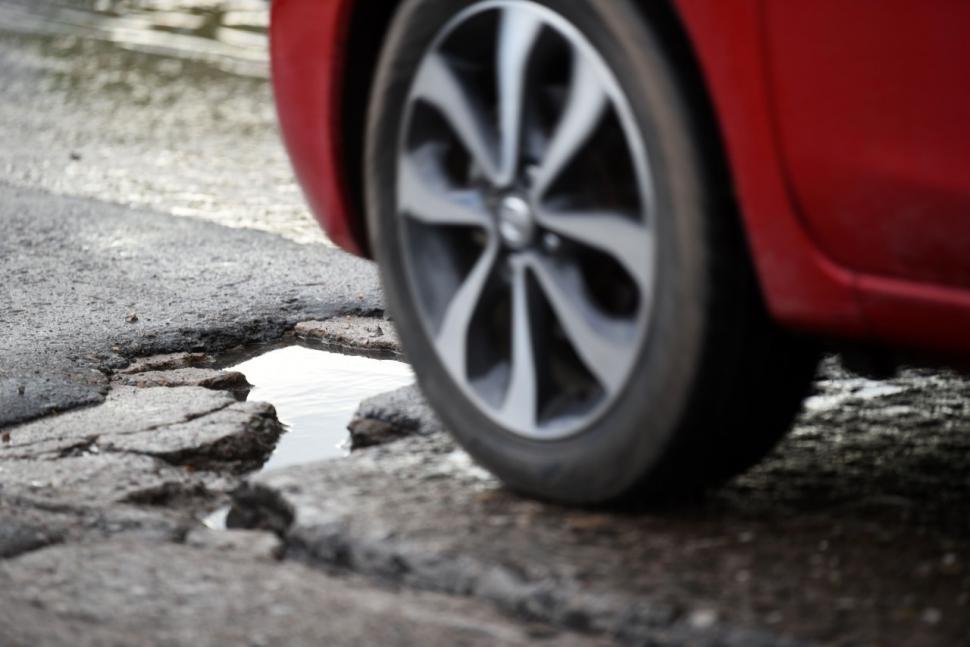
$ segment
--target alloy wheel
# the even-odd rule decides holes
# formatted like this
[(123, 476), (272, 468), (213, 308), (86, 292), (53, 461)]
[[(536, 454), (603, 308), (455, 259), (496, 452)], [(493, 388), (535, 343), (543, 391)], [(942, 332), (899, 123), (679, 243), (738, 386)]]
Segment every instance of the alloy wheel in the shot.
[(420, 61), (409, 95), (397, 160), (397, 206), (407, 279), (424, 326), (442, 366), (475, 406), (509, 432), (534, 440), (555, 440), (581, 432), (606, 410), (624, 389), (649, 330), (657, 271), (653, 192), (648, 153), (630, 106), (617, 79), (581, 31), (547, 6), (526, 0), (487, 0), (470, 6), (446, 24)]

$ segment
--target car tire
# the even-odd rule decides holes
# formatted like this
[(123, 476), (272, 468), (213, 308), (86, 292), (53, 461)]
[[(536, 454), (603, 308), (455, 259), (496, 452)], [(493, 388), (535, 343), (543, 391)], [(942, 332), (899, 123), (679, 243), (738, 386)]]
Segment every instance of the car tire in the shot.
[[(771, 323), (755, 280), (741, 224), (716, 157), (718, 146), (704, 139), (702, 120), (660, 38), (644, 15), (626, 0), (407, 0), (398, 11), (383, 51), (369, 107), (365, 170), (369, 230), (389, 309), (425, 396), (461, 445), (479, 462), (515, 490), (571, 505), (678, 497), (721, 482), (761, 459), (788, 430), (814, 374), (818, 356), (812, 345)], [(542, 190), (565, 195), (555, 204), (620, 203), (644, 214), (633, 222), (651, 245), (649, 279), (636, 283), (624, 264), (579, 238), (541, 248), (550, 236), (527, 231), (528, 244), (520, 250), (513, 230), (522, 200), (510, 196), (502, 159), (519, 175), (529, 146), (551, 157), (569, 109), (590, 93), (573, 91), (582, 69), (598, 70), (595, 85), (610, 104), (570, 163), (582, 167), (559, 184), (545, 183)], [(411, 218), (412, 187), (401, 179), (412, 165), (432, 169), (440, 195), (450, 199), (487, 178), (495, 185), (473, 201), (493, 219), (482, 241), (469, 242), (460, 226), (435, 227), (433, 213)], [(498, 249), (480, 289), (495, 305), (473, 304), (462, 346), (441, 341), (456, 299), (489, 250)], [(581, 312), (610, 309), (603, 319), (631, 338), (624, 355), (615, 344), (576, 334), (556, 299), (585, 299)], [(531, 116), (507, 123), (540, 123), (545, 101), (562, 111), (511, 143), (502, 139), (503, 87), (542, 94), (507, 104), (531, 106)], [(530, 20), (540, 23), (525, 62), (529, 80), (504, 83), (500, 63)], [(543, 283), (542, 267), (566, 268), (571, 262), (581, 269), (555, 276), (581, 276), (572, 288), (555, 294), (557, 282)], [(460, 128), (468, 114), (496, 127), (490, 138)], [(615, 370), (598, 366), (585, 341), (610, 350)], [(542, 225), (538, 213), (554, 202), (543, 194), (526, 217), (535, 230)], [(495, 28), (495, 90), (488, 90), (489, 44)], [(449, 106), (456, 87), (469, 94), (460, 119)], [(426, 70), (447, 60), (452, 86)], [(532, 384), (527, 396), (514, 396), (518, 384)], [(518, 355), (522, 336), (531, 342), (530, 352)], [(568, 51), (570, 64), (556, 60)], [(452, 295), (447, 308), (439, 294)], [(516, 151), (503, 157), (506, 144)]]

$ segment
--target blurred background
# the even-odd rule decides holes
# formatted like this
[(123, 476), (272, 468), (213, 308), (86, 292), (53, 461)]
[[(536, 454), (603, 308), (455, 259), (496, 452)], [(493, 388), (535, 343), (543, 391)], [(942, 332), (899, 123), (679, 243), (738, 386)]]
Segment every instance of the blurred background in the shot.
[(325, 237), (307, 212), (277, 134), (269, 80), (267, 37), (270, 3), (266, 0), (0, 0), (0, 178), (4, 183), (152, 209), (174, 215), (203, 218), (231, 226), (243, 226), (272, 231), (300, 242), (325, 242)]

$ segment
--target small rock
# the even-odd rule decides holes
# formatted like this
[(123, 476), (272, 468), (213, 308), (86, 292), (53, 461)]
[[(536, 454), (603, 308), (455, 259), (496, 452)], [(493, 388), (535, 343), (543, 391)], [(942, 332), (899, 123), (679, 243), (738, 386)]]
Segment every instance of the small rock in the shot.
[(208, 356), (203, 353), (176, 353), (151, 356), (134, 359), (130, 365), (121, 372), (127, 374), (141, 373), (151, 371), (171, 370), (198, 366), (208, 361)]
[(400, 343), (397, 336), (388, 322), (383, 325), (375, 324), (375, 319), (370, 317), (347, 316), (318, 321), (310, 321), (297, 324), (294, 331), (300, 337), (316, 340), (341, 348), (369, 351), (373, 351), (395, 355), (401, 355)]
[(925, 624), (936, 625), (942, 620), (942, 613), (939, 609), (933, 608), (928, 608), (921, 614), (921, 619)]
[(4, 431), (1, 436), (0, 434), (0, 439), (3, 443), (8, 444), (11, 442), (11, 435), (9, 431)]
[(131, 374), (122, 374), (116, 377), (116, 381), (122, 384), (141, 388), (197, 386), (212, 389), (230, 389), (243, 388), (249, 386), (244, 374), (236, 371), (222, 371), (214, 369), (196, 368), (182, 368), (173, 370), (153, 371), (148, 371)]
[(138, 315), (134, 312), (131, 312), (127, 314), (126, 318), (126, 322), (129, 323), (135, 323), (139, 321)]
[(355, 450), (384, 444), (401, 438), (413, 433), (412, 431), (383, 421), (369, 418), (354, 418), (348, 426), (351, 439), (351, 449)]
[(443, 433), (444, 429), (433, 412), (426, 404), (417, 387), (413, 385), (365, 399), (360, 405), (348, 427), (351, 437), (351, 450), (380, 445), (412, 435), (425, 435)]
[(69, 159), (72, 161), (79, 161), (83, 158), (82, 157), (81, 153), (74, 151), (72, 151), (69, 155)]
[(21, 384), (17, 386), (17, 392), (19, 396), (23, 396), (25, 393), (25, 385)]
[(142, 389), (115, 385), (101, 406), (80, 408), (58, 415), (38, 419), (11, 430), (15, 434), (11, 444), (4, 449), (5, 458), (32, 459), (43, 459), (76, 454), (78, 449), (90, 451), (91, 443), (96, 439), (102, 441), (115, 436), (127, 437), (144, 433), (154, 436), (168, 437), (163, 431), (184, 423), (203, 420), (211, 414), (230, 408), (237, 401), (230, 393), (201, 388), (160, 389)]
[(277, 535), (282, 535), (288, 531), (295, 520), (296, 512), (293, 506), (278, 492), (274, 489), (249, 482), (242, 485), (231, 493), (233, 504), (227, 515), (225, 522), (227, 527), (231, 529), (261, 530), (271, 532)]
[(166, 426), (163, 430), (149, 428), (139, 432), (123, 434), (105, 434), (98, 439), (98, 445), (104, 450), (115, 453), (121, 452), (158, 457), (169, 464), (189, 467), (188, 473), (208, 469), (240, 473), (260, 466), (272, 451), (283, 431), (272, 406), (266, 403), (246, 402), (233, 402), (230, 406), (175, 424)]

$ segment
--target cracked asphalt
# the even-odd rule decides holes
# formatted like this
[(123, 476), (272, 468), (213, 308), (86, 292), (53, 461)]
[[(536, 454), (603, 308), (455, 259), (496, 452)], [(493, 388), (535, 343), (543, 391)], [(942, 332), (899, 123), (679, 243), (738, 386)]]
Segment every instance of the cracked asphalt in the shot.
[[(643, 509), (576, 511), (525, 499), (505, 489), (458, 450), (414, 387), (365, 400), (350, 425), (351, 456), (264, 472), (257, 471), (284, 432), (270, 404), (245, 401), (244, 376), (221, 369), (227, 358), (290, 342), (383, 356), (400, 356), (372, 265), (331, 248), (307, 216), (275, 132), (260, 37), (266, 9), (263, 0), (174, 0), (162, 14), (148, 11), (159, 3), (0, 0), (0, 637), (1, 645), (208, 644), (317, 644), (962, 645), (970, 632), (970, 380), (942, 370), (909, 369), (884, 382), (854, 376), (829, 357), (792, 433), (762, 465), (702, 499)], [(154, 21), (184, 38), (173, 42), (136, 36)], [(240, 33), (228, 41), (212, 40), (212, 20)], [(226, 529), (213, 528), (210, 514), (227, 510)]]

